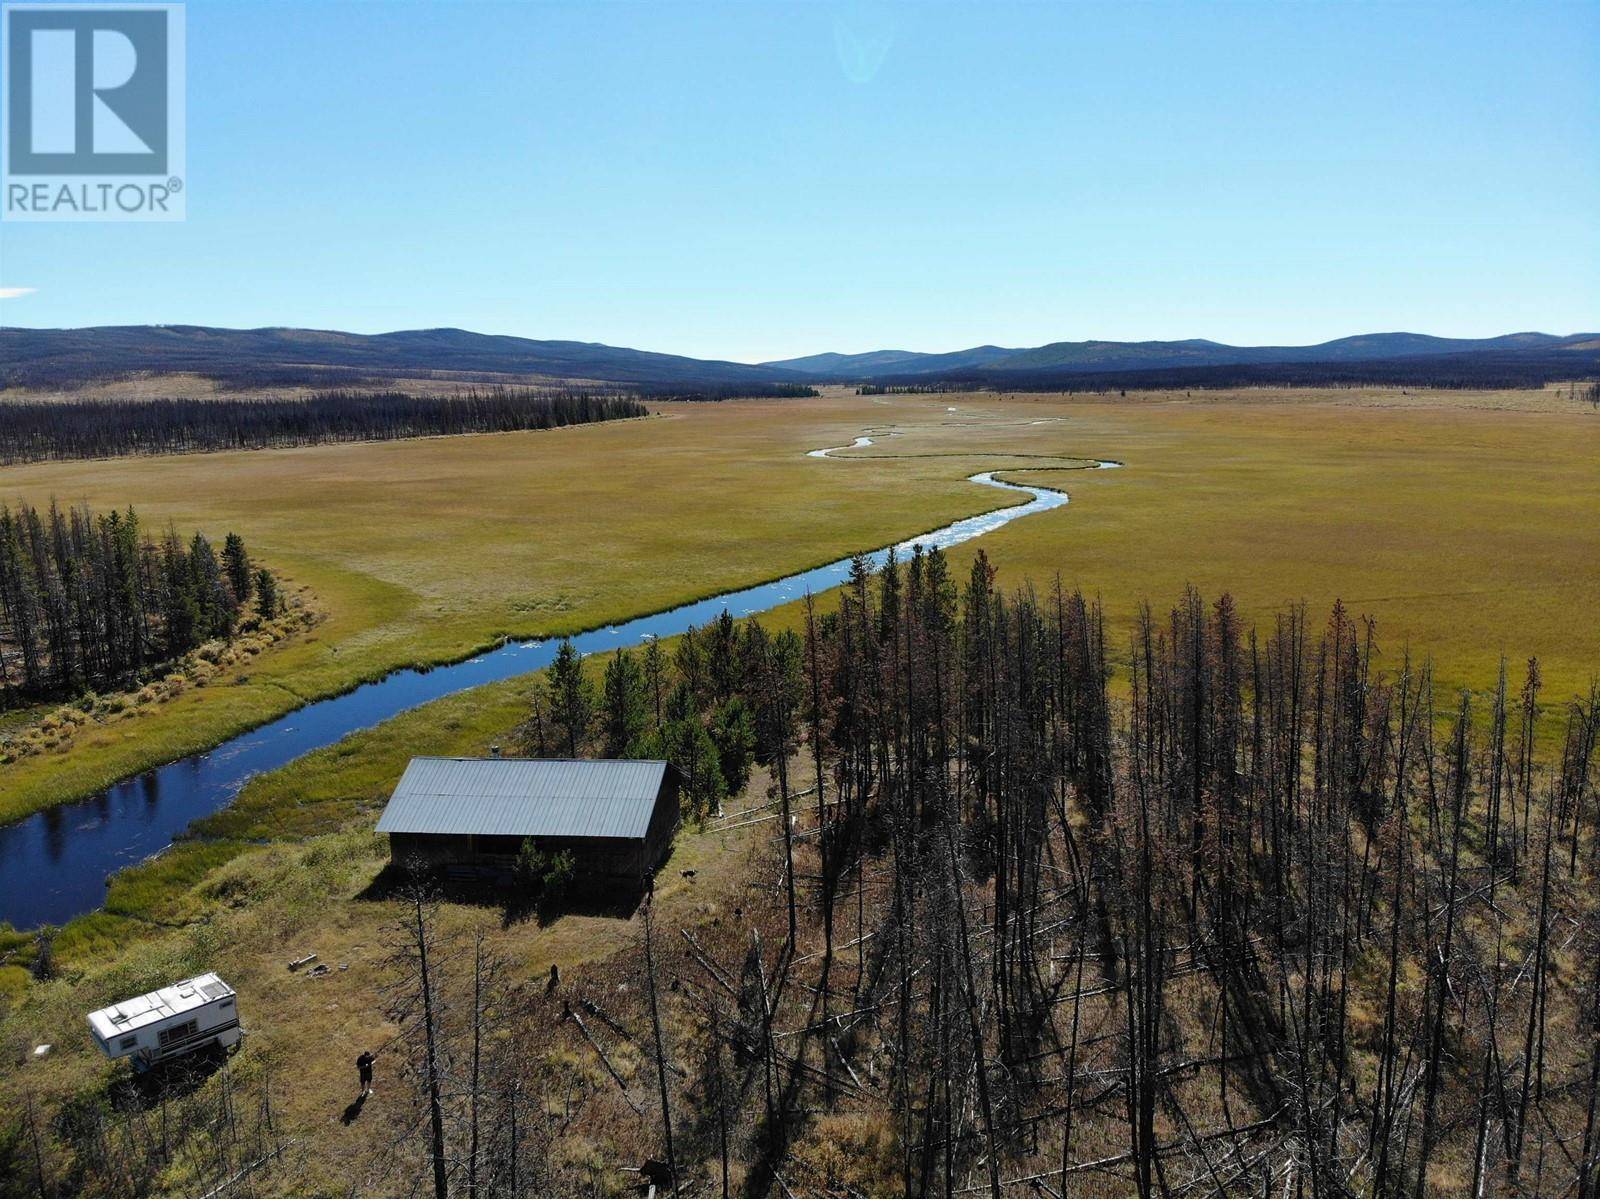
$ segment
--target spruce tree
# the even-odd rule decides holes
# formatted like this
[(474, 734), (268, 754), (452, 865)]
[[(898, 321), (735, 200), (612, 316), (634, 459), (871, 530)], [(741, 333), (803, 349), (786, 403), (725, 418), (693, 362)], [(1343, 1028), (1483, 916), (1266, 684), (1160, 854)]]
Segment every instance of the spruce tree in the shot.
[(751, 708), (742, 697), (734, 696), (713, 713), (711, 735), (717, 751), (725, 792), (729, 795), (735, 795), (742, 791), (748, 781), (756, 745), (755, 719)]
[(603, 681), (602, 714), (605, 753), (607, 757), (618, 758), (628, 755), (649, 726), (649, 713), (644, 674), (630, 652), (625, 648), (619, 650), (607, 665)]
[(242, 604), (249, 599), (252, 585), (252, 572), (250, 560), (243, 540), (237, 533), (229, 532), (226, 536), (221, 557), (224, 571), (236, 604)]
[(280, 600), (276, 580), (266, 568), (258, 568), (254, 574), (254, 588), (258, 613), (262, 619), (269, 620), (277, 616), (280, 609)]
[(551, 718), (560, 730), (569, 756), (576, 757), (587, 739), (595, 708), (594, 688), (583, 672), (581, 659), (569, 637), (562, 641), (555, 659), (549, 668), (548, 685)]

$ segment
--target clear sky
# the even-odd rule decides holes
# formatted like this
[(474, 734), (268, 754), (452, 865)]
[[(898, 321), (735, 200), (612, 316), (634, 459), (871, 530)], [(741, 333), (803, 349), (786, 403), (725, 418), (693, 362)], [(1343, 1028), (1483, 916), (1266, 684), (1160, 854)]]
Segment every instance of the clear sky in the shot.
[(813, 352), (1200, 336), (1240, 343), (1296, 343), (1395, 328), (1458, 336), (1600, 329), (1600, 0), (1498, 3), (1021, 4), (340, 2), (191, 0), (188, 6), (188, 221), (181, 224), (0, 225), (0, 295), (0, 322), (32, 326), (156, 323), (311, 326), (368, 332), (444, 325), (747, 360)]

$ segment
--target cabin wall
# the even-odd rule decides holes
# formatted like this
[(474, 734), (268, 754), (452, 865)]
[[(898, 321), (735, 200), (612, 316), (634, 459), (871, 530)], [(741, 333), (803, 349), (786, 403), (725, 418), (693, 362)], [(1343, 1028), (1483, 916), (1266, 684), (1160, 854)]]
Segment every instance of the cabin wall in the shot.
[[(397, 866), (419, 859), (434, 870), (508, 880), (514, 874), (523, 839), (519, 837), (496, 837), (480, 835), (440, 835), (390, 834), (391, 858)], [(641, 839), (581, 838), (537, 838), (537, 845), (547, 853), (567, 852), (572, 855), (578, 883), (586, 877), (638, 879), (645, 842)]]
[(678, 777), (676, 771), (668, 770), (665, 775), (646, 834), (640, 871), (644, 875), (660, 866), (669, 852), (681, 815)]

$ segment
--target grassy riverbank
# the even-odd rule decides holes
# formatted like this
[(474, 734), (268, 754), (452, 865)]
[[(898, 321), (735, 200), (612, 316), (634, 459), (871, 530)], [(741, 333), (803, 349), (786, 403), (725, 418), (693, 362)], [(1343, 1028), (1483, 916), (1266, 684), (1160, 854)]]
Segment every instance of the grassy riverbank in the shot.
[[(1488, 686), (1500, 656), (1540, 655), (1552, 700), (1582, 689), (1600, 655), (1600, 631), (1578, 615), (1600, 605), (1600, 416), (1555, 392), (1260, 391), (1232, 393), (1061, 397), (972, 395), (861, 397), (835, 392), (817, 400), (661, 405), (654, 419), (544, 432), (13, 468), (0, 472), (0, 496), (137, 506), (147, 521), (245, 532), (259, 553), (330, 615), (312, 632), (139, 717), (80, 732), (68, 752), (39, 754), (5, 767), (0, 819), (12, 819), (213, 744), (315, 698), (335, 694), (401, 666), (457, 660), (504, 637), (571, 632), (767, 579), (1004, 504), (1009, 497), (964, 482), (976, 470), (1067, 488), (1074, 503), (993, 533), (953, 554), (961, 570), (981, 543), (1013, 580), (1064, 578), (1102, 596), (1113, 619), (1126, 629), (1141, 598), (1171, 596), (1192, 580), (1211, 595), (1230, 587), (1249, 617), (1300, 601), (1323, 610), (1337, 598), (1378, 620), (1385, 648), (1426, 647), (1446, 683)], [(1129, 464), (1118, 472), (1038, 472), (1059, 456), (1112, 458)], [(809, 448), (846, 445), (867, 427), (897, 433), (831, 461), (806, 457)]]
[(657, 419), (540, 432), (13, 468), (0, 471), (0, 496), (82, 498), (97, 506), (135, 505), (148, 524), (250, 529), (254, 551), (330, 615), (313, 633), (150, 713), (79, 736), (68, 754), (40, 755), (6, 767), (0, 821), (76, 798), (153, 765), (204, 749), (311, 700), (340, 693), (400, 667), (456, 661), (508, 637), (575, 632), (772, 578), (1005, 504), (1011, 499), (933, 469), (907, 479), (890, 464), (816, 487), (830, 466), (801, 453), (850, 428), (849, 403), (813, 410), (794, 400), (740, 404), (664, 405)]

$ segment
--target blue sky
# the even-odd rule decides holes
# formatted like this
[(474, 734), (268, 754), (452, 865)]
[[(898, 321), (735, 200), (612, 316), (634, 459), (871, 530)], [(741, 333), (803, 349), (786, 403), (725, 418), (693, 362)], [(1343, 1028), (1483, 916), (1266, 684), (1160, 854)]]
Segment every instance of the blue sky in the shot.
[(812, 352), (1199, 336), (1244, 343), (1300, 343), (1371, 330), (1407, 329), (1458, 336), (1600, 328), (1600, 3), (910, 4), (338, 2), (188, 3), (188, 220), (181, 224), (0, 225), (0, 290), (36, 289), (0, 302), (0, 322), (37, 327), (149, 322), (313, 326), (370, 332), (444, 325), (747, 360)]

